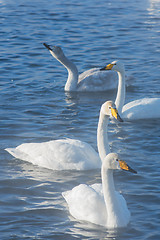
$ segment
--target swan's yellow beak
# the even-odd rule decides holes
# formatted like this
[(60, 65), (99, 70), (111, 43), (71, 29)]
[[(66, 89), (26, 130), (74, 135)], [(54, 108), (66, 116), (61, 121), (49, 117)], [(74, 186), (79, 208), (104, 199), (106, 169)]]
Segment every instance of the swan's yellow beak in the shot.
[(122, 160), (118, 160), (120, 167), (122, 170), (129, 171), (133, 173), (138, 173), (130, 167), (129, 168), (129, 164), (128, 166), (126, 162)]
[(112, 116), (120, 122), (124, 122), (123, 121), (119, 115), (118, 112), (116, 108), (111, 108), (111, 112)]
[(102, 70), (111, 70), (114, 65), (115, 64), (109, 64), (103, 68), (99, 69)]

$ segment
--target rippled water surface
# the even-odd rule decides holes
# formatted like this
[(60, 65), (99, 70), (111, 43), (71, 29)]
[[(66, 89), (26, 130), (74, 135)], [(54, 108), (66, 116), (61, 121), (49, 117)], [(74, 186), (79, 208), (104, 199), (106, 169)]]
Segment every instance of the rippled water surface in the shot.
[(159, 63), (160, 59), (160, 17), (159, 13), (160, 1), (138, 0), (131, 1), (119, 0), (111, 0), (61, 1), (53, 0), (17, 1), (1, 0), (0, 58), (1, 68), (0, 95), (0, 210), (0, 233), (1, 239), (114, 239), (145, 239), (156, 240), (160, 239), (160, 133), (159, 129), (160, 121), (155, 119), (123, 123), (118, 125), (114, 124), (109, 124), (109, 138), (111, 150), (120, 153), (121, 157), (129, 163), (132, 167), (138, 171), (137, 175), (130, 174), (125, 172), (115, 172), (115, 179), (116, 189), (124, 195), (132, 216), (130, 224), (124, 229), (110, 231), (102, 227), (73, 219), (70, 215), (61, 193), (81, 183), (90, 184), (100, 182), (100, 170), (88, 171), (55, 171), (38, 167), (14, 158), (3, 150), (7, 147), (14, 147), (25, 142), (39, 142), (66, 137), (76, 138), (89, 143), (96, 149), (96, 131), (100, 106), (106, 100), (115, 99), (116, 91), (97, 93), (82, 93), (66, 94), (63, 89), (67, 78), (67, 70), (49, 54), (41, 43), (46, 42), (52, 45), (60, 45), (66, 54), (77, 66), (80, 72), (93, 67), (103, 66), (116, 59), (120, 59), (124, 62), (127, 74), (131, 79), (127, 91), (126, 102), (147, 96), (152, 97), (160, 97)]

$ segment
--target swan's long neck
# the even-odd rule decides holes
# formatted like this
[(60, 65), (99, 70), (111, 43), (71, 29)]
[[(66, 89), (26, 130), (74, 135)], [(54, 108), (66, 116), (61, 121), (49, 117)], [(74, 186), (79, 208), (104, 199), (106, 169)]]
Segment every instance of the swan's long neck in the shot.
[(125, 101), (125, 70), (120, 71), (122, 72), (118, 72), (119, 81), (118, 83), (118, 87), (117, 96), (115, 102), (116, 107), (120, 115), (122, 113), (122, 109)]
[(113, 171), (109, 169), (106, 170), (102, 165), (101, 176), (102, 174), (102, 184), (104, 199), (106, 207), (107, 221), (107, 227), (115, 227), (119, 224), (118, 221), (118, 214), (119, 210), (118, 208), (119, 206), (118, 201), (115, 190), (113, 175)]
[[(55, 58), (67, 69), (68, 73), (68, 77), (67, 81), (65, 85), (65, 91), (75, 91), (77, 88), (78, 78), (78, 74), (79, 76), (78, 71), (76, 65), (73, 63), (63, 54), (62, 56), (58, 57)], [(55, 56), (51, 51), (51, 53), (54, 58)]]
[(108, 125), (109, 117), (105, 115), (100, 111), (99, 122), (98, 121), (97, 137), (97, 142), (98, 150), (102, 163), (103, 161), (103, 160), (110, 151), (108, 140)]

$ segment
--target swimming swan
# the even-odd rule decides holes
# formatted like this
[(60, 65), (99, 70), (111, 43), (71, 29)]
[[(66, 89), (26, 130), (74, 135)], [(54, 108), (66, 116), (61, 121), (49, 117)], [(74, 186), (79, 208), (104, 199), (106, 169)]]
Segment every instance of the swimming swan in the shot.
[(97, 132), (98, 149), (99, 151), (100, 159), (98, 154), (88, 143), (84, 142), (74, 139), (62, 139), (39, 143), (25, 143), (20, 145), (15, 148), (6, 148), (5, 150), (15, 157), (25, 161), (31, 162), (32, 164), (36, 165), (50, 169), (57, 170), (67, 170), (71, 169), (80, 170), (100, 168), (101, 164), (100, 157), (102, 161), (106, 154), (110, 152), (109, 148), (107, 132), (107, 127), (110, 115), (112, 116), (118, 120), (118, 121), (122, 121), (118, 114), (114, 103), (110, 101), (103, 103), (101, 108)]
[(160, 118), (160, 98), (144, 98), (140, 99), (130, 102), (125, 105), (124, 106), (125, 98), (125, 69), (123, 63), (119, 61), (115, 61), (100, 70), (113, 70), (117, 72), (118, 72), (119, 79), (117, 95), (115, 102), (116, 107), (119, 113), (122, 117), (124, 119), (132, 120), (139, 119), (159, 118)]
[(117, 87), (117, 75), (114, 71), (108, 72), (104, 72), (100, 71), (100, 68), (95, 68), (88, 70), (84, 72), (79, 75), (76, 65), (67, 58), (64, 54), (62, 50), (59, 46), (53, 46), (53, 48), (52, 48), (44, 42), (44, 46), (50, 51), (51, 55), (59, 61), (68, 71), (68, 77), (67, 81), (65, 85), (65, 91), (90, 91), (88, 92), (97, 91), (103, 91), (113, 89)]
[(66, 201), (68, 205), (69, 211), (72, 216), (77, 219), (87, 221), (96, 224), (104, 226), (108, 228), (116, 228), (125, 227), (129, 223), (130, 217), (130, 213), (127, 207), (126, 202), (122, 195), (118, 193), (115, 189), (113, 175), (113, 170), (118, 169), (123, 169), (135, 173), (137, 173), (127, 165), (125, 161), (119, 160), (117, 153), (109, 153), (105, 158), (102, 164), (101, 172), (102, 184), (95, 184), (91, 185), (81, 184), (73, 188), (72, 190), (64, 192), (62, 194)]

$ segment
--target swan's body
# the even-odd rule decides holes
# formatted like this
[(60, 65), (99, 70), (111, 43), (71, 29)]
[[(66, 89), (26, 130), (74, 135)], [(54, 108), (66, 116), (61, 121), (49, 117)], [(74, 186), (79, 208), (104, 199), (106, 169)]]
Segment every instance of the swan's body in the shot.
[(118, 159), (118, 155), (114, 153), (109, 153), (105, 158), (102, 164), (101, 173), (102, 180), (102, 184), (96, 184), (90, 185), (82, 184), (73, 188), (72, 190), (64, 192), (62, 194), (66, 201), (68, 205), (70, 213), (75, 219), (87, 221), (96, 224), (104, 226), (108, 228), (112, 228), (125, 227), (129, 223), (130, 215), (126, 202), (122, 195), (115, 191), (113, 175), (113, 169), (123, 169), (131, 171), (137, 173), (128, 166), (125, 162)]
[(130, 102), (125, 105), (124, 106), (125, 98), (125, 69), (123, 64), (119, 61), (115, 61), (100, 70), (113, 70), (117, 72), (118, 72), (119, 81), (118, 86), (117, 96), (115, 102), (116, 107), (119, 113), (122, 117), (124, 119), (132, 120), (139, 119), (159, 118), (160, 118), (160, 98), (144, 98), (140, 99)]
[(104, 72), (100, 71), (100, 68), (95, 68), (88, 70), (84, 72), (79, 75), (78, 70), (75, 64), (68, 59), (64, 54), (61, 48), (57, 46), (55, 46), (52, 48), (46, 44), (44, 42), (44, 46), (50, 51), (51, 55), (59, 61), (68, 71), (68, 77), (67, 81), (65, 85), (65, 91), (90, 91), (88, 92), (95, 91), (103, 91), (113, 89), (117, 87), (117, 75), (114, 71), (108, 72)]
[(160, 118), (160, 98), (142, 98), (144, 99), (139, 99), (128, 103), (125, 105), (124, 106), (122, 112), (122, 117), (126, 119), (134, 120), (143, 119), (147, 119)]
[(20, 145), (15, 148), (8, 148), (6, 149), (9, 153), (15, 157), (39, 166), (54, 170), (62, 170), (66, 169), (67, 170), (71, 169), (80, 170), (94, 168), (100, 168), (101, 162), (97, 152), (87, 143), (74, 139), (62, 139), (58, 140), (54, 140), (46, 142), (38, 143), (25, 143)]
[(87, 143), (78, 140), (72, 139), (66, 139), (54, 140), (46, 142), (38, 143), (25, 143), (20, 145), (15, 148), (10, 148), (4, 149), (7, 151), (13, 156), (22, 160), (30, 162), (35, 165), (55, 170), (64, 170), (68, 169), (83, 170), (101, 168), (101, 160), (110, 152), (107, 134), (107, 127), (110, 116), (114, 117), (120, 121), (121, 121), (118, 114), (114, 104), (110, 101), (103, 103), (101, 108), (99, 122), (97, 131), (98, 151), (99, 149), (100, 159), (97, 152)]

